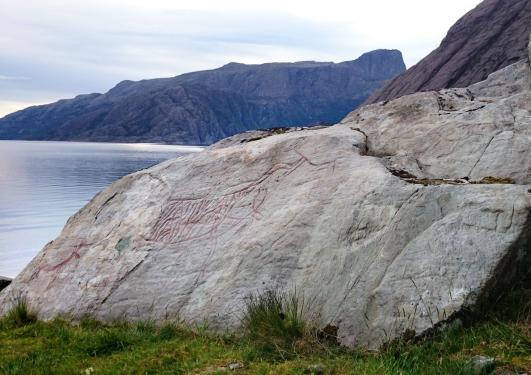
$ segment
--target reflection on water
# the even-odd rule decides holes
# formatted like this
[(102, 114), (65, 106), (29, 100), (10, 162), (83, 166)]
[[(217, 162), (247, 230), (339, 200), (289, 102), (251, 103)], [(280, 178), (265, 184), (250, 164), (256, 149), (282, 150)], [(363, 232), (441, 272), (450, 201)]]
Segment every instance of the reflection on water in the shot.
[(36, 254), (45, 244), (57, 236), (68, 218), (84, 205), (98, 192), (120, 177), (138, 170), (146, 168), (164, 160), (200, 150), (199, 147), (140, 144), (120, 144), (98, 143), (55, 142), (0, 141), (0, 276), (14, 277)]

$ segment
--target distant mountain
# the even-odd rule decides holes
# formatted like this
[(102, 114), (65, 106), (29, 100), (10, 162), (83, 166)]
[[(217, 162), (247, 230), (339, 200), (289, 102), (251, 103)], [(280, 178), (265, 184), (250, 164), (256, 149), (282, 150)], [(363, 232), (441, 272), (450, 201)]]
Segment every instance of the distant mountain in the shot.
[(437, 90), (445, 88), (465, 87), (483, 80), (490, 74), (527, 56), (527, 49), (528, 37), (531, 32), (531, 0), (486, 0), (464, 16), (451, 28), (439, 47), (422, 60), (416, 65), (394, 79), (381, 90), (377, 92), (368, 99), (367, 104), (392, 99), (415, 92)]
[(123, 81), (105, 94), (80, 95), (72, 99), (62, 100), (52, 104), (31, 107), (0, 119), (0, 139), (110, 141), (123, 142), (156, 142), (180, 144), (209, 144), (226, 137), (246, 130), (276, 126), (290, 126), (324, 122), (336, 123), (363, 102), (387, 81), (405, 70), (402, 54), (396, 50), (376, 50), (363, 55), (356, 60), (339, 63), (322, 62), (273, 63), (258, 65), (231, 63), (218, 69), (185, 74), (171, 78), (145, 80), (136, 82)]

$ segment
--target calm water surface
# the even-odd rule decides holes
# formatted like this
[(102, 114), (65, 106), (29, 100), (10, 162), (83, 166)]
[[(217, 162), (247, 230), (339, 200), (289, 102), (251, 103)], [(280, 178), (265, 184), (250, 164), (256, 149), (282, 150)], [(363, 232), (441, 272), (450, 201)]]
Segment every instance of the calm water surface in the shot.
[(0, 276), (15, 277), (44, 245), (58, 235), (69, 217), (84, 205), (97, 193), (117, 179), (125, 175), (151, 166), (164, 160), (200, 150), (200, 147), (141, 144), (127, 144), (55, 142), (0, 141)]

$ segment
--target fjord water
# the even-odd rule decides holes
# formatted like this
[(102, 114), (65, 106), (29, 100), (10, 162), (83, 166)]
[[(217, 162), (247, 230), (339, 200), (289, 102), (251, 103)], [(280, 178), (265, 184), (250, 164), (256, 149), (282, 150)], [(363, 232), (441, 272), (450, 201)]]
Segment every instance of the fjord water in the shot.
[(46, 243), (54, 239), (60, 232), (69, 217), (84, 205), (97, 193), (122, 176), (151, 166), (164, 160), (200, 150), (200, 147), (145, 144), (122, 144), (66, 142), (5, 141), (0, 141), (0, 276), (15, 277)]

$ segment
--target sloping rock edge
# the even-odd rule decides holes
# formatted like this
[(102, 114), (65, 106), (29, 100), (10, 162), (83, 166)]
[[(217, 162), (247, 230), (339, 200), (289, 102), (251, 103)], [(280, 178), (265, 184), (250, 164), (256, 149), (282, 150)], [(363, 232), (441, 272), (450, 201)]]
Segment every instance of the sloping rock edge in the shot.
[(482, 310), (485, 305), (495, 302), (511, 291), (517, 291), (531, 286), (531, 212), (529, 212), (525, 225), (528, 230), (522, 231), (518, 239), (509, 249), (505, 257), (501, 259), (483, 289), (483, 294), (479, 295), (475, 310)]
[[(482, 294), (478, 295), (475, 302), (468, 306), (464, 306), (461, 310), (455, 312), (445, 319), (438, 322), (431, 328), (424, 331), (419, 334), (407, 330), (399, 337), (394, 339), (393, 341), (404, 339), (409, 341), (414, 340), (418, 341), (425, 338), (434, 336), (443, 331), (455, 321), (469, 325), (473, 323), (479, 318), (484, 317), (486, 311), (496, 310), (496, 305), (505, 297), (512, 293), (516, 293), (523, 292), (529, 288), (531, 284), (531, 230), (523, 231), (518, 239), (510, 248), (505, 256), (499, 262), (497, 266), (492, 272), (491, 277), (484, 285)], [(526, 227), (531, 228), (531, 211), (526, 222)], [(388, 344), (384, 342), (384, 346)]]

